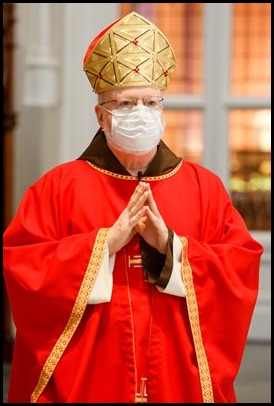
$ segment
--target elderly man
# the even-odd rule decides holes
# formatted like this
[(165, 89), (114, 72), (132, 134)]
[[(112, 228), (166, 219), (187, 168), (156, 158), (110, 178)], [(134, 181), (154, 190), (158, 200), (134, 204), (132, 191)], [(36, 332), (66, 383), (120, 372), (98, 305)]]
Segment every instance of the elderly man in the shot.
[(233, 384), (239, 369), (258, 292), (258, 278), (262, 246), (252, 238), (243, 220), (234, 207), (220, 179), (207, 169), (177, 157), (161, 139), (164, 129), (163, 94), (175, 65), (175, 57), (169, 41), (157, 27), (143, 17), (134, 12), (109, 26), (93, 40), (84, 58), (84, 68), (93, 89), (98, 95), (98, 104), (95, 108), (99, 129), (89, 146), (77, 160), (54, 167), (26, 191), (16, 215), (4, 234), (4, 273), (17, 331), (8, 402), (69, 403), (224, 403), (236, 401)]

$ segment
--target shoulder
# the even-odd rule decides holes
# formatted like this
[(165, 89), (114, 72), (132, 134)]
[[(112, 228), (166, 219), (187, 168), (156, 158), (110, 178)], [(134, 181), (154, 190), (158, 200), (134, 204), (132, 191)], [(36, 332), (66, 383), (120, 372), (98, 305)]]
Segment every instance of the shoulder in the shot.
[(197, 163), (189, 161), (183, 161), (183, 165), (182, 166), (184, 171), (197, 177), (205, 180), (214, 181), (222, 183), (222, 182), (219, 176), (211, 170)]
[(199, 190), (203, 199), (207, 198), (212, 200), (213, 195), (217, 199), (219, 198), (227, 200), (229, 197), (229, 192), (219, 175), (215, 173), (211, 170), (199, 164), (192, 162), (188, 161), (184, 161), (182, 167), (182, 171), (184, 175), (185, 182), (191, 187), (195, 187), (196, 186)]
[(40, 187), (44, 187), (45, 185), (54, 187), (58, 187), (59, 184), (66, 181), (70, 182), (74, 179), (81, 177), (86, 170), (87, 170), (88, 166), (86, 162), (82, 160), (74, 160), (63, 163), (57, 165), (46, 172), (31, 185), (29, 189), (35, 189)]
[(61, 176), (77, 174), (82, 172), (86, 170), (87, 169), (87, 165), (86, 161), (77, 159), (77, 160), (70, 161), (56, 165), (56, 166), (50, 169), (41, 176), (41, 179), (44, 178), (56, 177)]

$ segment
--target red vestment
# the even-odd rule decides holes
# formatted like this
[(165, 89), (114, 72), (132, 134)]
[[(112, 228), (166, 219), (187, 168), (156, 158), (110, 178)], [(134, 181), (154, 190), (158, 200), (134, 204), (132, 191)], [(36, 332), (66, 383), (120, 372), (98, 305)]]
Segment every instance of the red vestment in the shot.
[(27, 191), (13, 220), (4, 234), (4, 273), (16, 327), (16, 338), (8, 402), (87, 403), (99, 402), (112, 403), (133, 403), (139, 388), (140, 374), (146, 376), (148, 402), (161, 403), (235, 403), (233, 384), (239, 369), (258, 292), (259, 269), (262, 246), (251, 237), (241, 217), (234, 208), (219, 178), (208, 170), (192, 163), (184, 162), (168, 174), (143, 178), (149, 183), (159, 210), (167, 226), (183, 239), (182, 275), (186, 290), (186, 298), (178, 297), (160, 292), (155, 285), (145, 282), (143, 268), (131, 266), (128, 259), (141, 255), (137, 236), (115, 256), (113, 290), (110, 302), (93, 305), (86, 304), (100, 265), (108, 227), (112, 226), (126, 205), (138, 182), (133, 176), (120, 175), (96, 168), (86, 161), (78, 160), (58, 166), (46, 174)]

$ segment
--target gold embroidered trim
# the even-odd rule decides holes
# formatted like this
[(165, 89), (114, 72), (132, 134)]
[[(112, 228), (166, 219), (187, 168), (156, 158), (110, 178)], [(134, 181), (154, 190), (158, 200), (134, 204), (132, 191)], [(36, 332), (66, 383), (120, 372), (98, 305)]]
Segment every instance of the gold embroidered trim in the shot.
[[(96, 170), (107, 175), (117, 178), (127, 180), (132, 180), (136, 181), (137, 177), (138, 176), (129, 175), (125, 175), (119, 174), (103, 169), (88, 161), (86, 161), (88, 164)], [(172, 171), (166, 174), (154, 176), (146, 176), (142, 177), (142, 181), (156, 181), (169, 178), (170, 177), (177, 173), (181, 166), (183, 162), (183, 159)]]
[(46, 386), (53, 373), (55, 368), (73, 335), (81, 319), (87, 304), (88, 298), (97, 276), (97, 272), (101, 262), (108, 230), (106, 227), (99, 230), (97, 235), (86, 272), (84, 277), (68, 322), (62, 333), (48, 357), (41, 372), (38, 383), (31, 396), (31, 403), (35, 403)]
[(200, 377), (203, 400), (204, 403), (214, 403), (213, 391), (209, 367), (207, 358), (203, 343), (200, 327), (198, 307), (195, 292), (192, 275), (191, 267), (188, 260), (188, 240), (184, 237), (180, 237), (183, 247), (182, 270), (182, 276), (186, 291), (186, 300), (190, 322), (194, 343), (195, 349), (198, 365)]

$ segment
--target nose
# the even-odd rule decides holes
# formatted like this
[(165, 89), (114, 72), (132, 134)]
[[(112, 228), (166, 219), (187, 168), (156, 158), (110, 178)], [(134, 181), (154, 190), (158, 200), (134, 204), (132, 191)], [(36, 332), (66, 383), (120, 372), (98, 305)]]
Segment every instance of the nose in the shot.
[(136, 105), (139, 105), (140, 104), (144, 105), (144, 103), (143, 99), (139, 99), (136, 101)]

